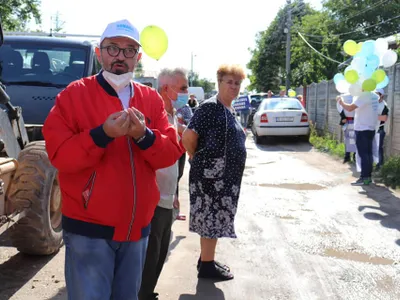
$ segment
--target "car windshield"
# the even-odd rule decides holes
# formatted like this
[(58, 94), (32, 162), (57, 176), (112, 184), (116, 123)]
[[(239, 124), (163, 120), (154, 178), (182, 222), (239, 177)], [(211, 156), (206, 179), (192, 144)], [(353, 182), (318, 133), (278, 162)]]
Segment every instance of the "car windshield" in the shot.
[(48, 45), (39, 45), (31, 43), (7, 43), (0, 48), (0, 80), (6, 84), (17, 84), (51, 86), (67, 86), (70, 82), (83, 77), (86, 67), (86, 61), (87, 51), (83, 48), (71, 48)]
[(265, 102), (264, 106), (264, 110), (302, 110), (302, 106), (298, 100), (294, 99), (280, 98), (276, 98), (278, 99), (270, 99)]
[(259, 105), (262, 101), (263, 100), (267, 98), (267, 95), (263, 95), (255, 94), (250, 96), (251, 100), (250, 102), (252, 107), (258, 107)]

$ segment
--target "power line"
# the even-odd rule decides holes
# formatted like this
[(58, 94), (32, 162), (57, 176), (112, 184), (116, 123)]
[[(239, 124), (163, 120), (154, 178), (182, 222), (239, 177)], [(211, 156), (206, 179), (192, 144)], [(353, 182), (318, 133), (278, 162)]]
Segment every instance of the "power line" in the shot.
[(303, 36), (300, 32), (297, 32), (298, 34), (308, 46), (318, 54), (323, 57), (333, 62), (340, 64), (342, 64), (342, 62), (337, 61), (325, 55), (314, 48)]
[[(323, 38), (328, 36), (337, 37), (350, 34), (353, 33), (361, 31), (358, 29), (348, 32), (339, 34), (324, 35), (326, 36), (308, 34), (303, 34), (304, 36), (313, 37)], [(388, 19), (376, 24), (369, 26), (362, 29), (364, 30), (368, 29), (373, 28), (380, 25), (398, 18), (400, 18), (400, 15), (397, 16), (389, 19)]]
[(351, 19), (364, 13), (368, 11), (373, 9), (374, 8), (386, 3), (387, 2), (391, 0), (383, 0), (379, 2), (372, 6), (368, 6), (368, 7), (356, 14), (352, 16), (348, 17), (347, 16), (347, 20)]

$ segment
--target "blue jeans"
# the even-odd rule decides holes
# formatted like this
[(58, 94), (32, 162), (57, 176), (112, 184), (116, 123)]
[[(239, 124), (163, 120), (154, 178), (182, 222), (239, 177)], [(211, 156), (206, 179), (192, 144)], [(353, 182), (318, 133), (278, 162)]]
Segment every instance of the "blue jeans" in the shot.
[(245, 129), (247, 128), (249, 116), (249, 112), (245, 111), (244, 112), (240, 112), (240, 118), (242, 127)]
[(92, 238), (74, 234), (64, 231), (63, 236), (66, 249), (65, 264), (65, 276), (69, 300), (137, 300), (141, 284), (142, 274), (145, 261), (148, 237), (142, 239), (136, 242), (118, 242), (102, 239)]
[(356, 144), (358, 153), (361, 159), (361, 178), (365, 179), (366, 178), (370, 178), (372, 174), (373, 166), (373, 151), (372, 153), (373, 146), (373, 142), (375, 134), (375, 131), (371, 130), (367, 130), (363, 131), (356, 131)]

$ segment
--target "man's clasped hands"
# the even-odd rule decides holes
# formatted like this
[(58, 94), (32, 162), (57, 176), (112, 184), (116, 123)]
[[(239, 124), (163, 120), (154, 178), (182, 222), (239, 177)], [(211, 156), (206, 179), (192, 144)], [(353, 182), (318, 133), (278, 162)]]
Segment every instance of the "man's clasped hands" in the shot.
[(131, 107), (122, 111), (117, 112), (110, 115), (107, 119), (103, 125), (103, 129), (108, 137), (115, 138), (127, 135), (137, 140), (141, 138), (145, 135), (146, 127), (144, 115), (140, 111), (135, 108)]

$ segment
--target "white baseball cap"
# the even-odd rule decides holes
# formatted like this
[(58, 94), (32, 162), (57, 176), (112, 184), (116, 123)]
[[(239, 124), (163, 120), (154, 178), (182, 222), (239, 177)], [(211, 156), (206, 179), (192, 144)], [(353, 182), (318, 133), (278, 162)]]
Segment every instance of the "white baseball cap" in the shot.
[(125, 37), (130, 39), (134, 41), (140, 46), (141, 46), (140, 41), (139, 32), (136, 27), (133, 26), (128, 20), (124, 19), (125, 20), (121, 20), (108, 24), (100, 39), (100, 45), (105, 38), (121, 37)]
[(385, 95), (384, 89), (380, 88), (378, 88), (378, 90), (377, 88), (375, 92), (380, 93), (382, 96)]

